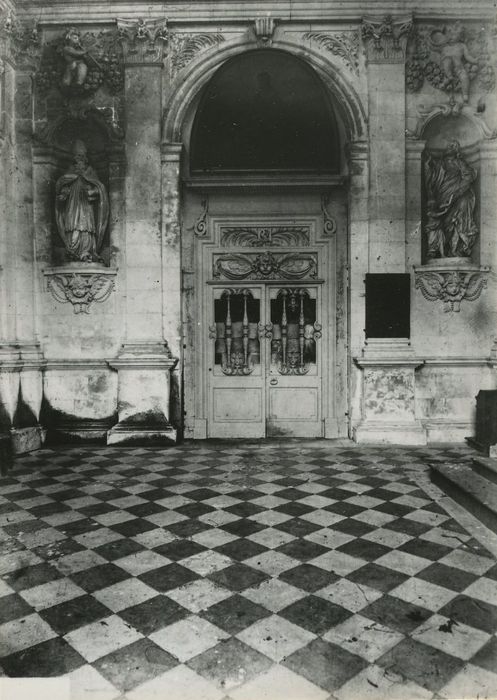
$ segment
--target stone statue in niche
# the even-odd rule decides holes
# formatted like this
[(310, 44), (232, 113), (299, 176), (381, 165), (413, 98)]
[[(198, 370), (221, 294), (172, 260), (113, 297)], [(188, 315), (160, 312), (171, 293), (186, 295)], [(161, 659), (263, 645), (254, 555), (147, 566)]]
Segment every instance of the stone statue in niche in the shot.
[(443, 154), (438, 158), (429, 153), (425, 161), (424, 171), (427, 200), (425, 232), (427, 236), (427, 258), (432, 259), (439, 258), (470, 257), (478, 232), (474, 217), (476, 197), (473, 185), (477, 176), (475, 169), (471, 167), (461, 155), (459, 141), (453, 140), (448, 145)]
[(83, 141), (77, 140), (74, 145), (73, 152), (74, 156), (73, 163), (65, 174), (57, 180), (55, 209), (57, 229), (66, 249), (67, 257), (71, 260), (85, 263), (98, 262), (103, 262), (99, 255), (102, 245), (109, 218), (109, 201), (105, 187), (92, 167), (88, 164), (87, 149)]

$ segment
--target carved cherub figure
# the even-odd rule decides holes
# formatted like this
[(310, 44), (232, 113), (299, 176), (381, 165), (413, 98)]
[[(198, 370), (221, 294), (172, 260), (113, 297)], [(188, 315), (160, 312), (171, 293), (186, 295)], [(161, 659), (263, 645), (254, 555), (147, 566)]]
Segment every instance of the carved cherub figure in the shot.
[(88, 66), (86, 61), (87, 53), (81, 44), (80, 34), (76, 28), (70, 28), (66, 33), (64, 37), (64, 44), (62, 50), (62, 55), (66, 64), (62, 80), (63, 85), (68, 87), (74, 82), (77, 86), (82, 86), (86, 79), (88, 71)]
[(453, 24), (445, 28), (443, 32), (439, 31), (435, 31), (431, 33), (430, 40), (431, 48), (441, 54), (440, 64), (448, 78), (459, 78), (463, 100), (466, 104), (469, 99), (469, 92), (470, 80), (466, 64), (478, 64), (478, 59), (472, 56), (469, 51), (464, 40), (464, 29), (461, 23), (457, 21)]

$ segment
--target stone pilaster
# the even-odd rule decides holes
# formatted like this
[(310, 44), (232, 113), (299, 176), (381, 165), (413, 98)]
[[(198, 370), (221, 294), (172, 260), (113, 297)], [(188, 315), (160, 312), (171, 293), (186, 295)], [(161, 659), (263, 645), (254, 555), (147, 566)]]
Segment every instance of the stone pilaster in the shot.
[(125, 64), (126, 138), (127, 171), (126, 176), (126, 218), (123, 249), (121, 253), (126, 291), (126, 326), (124, 343), (118, 357), (108, 360), (109, 367), (118, 371), (118, 424), (107, 432), (107, 444), (167, 443), (176, 442), (177, 434), (170, 421), (171, 372), (177, 363), (168, 346), (169, 341), (164, 324), (164, 291), (165, 269), (161, 203), (164, 185), (161, 180), (160, 130), (162, 103), (163, 55), (168, 42), (166, 22), (131, 21), (119, 20), (118, 27), (123, 45)]
[(405, 154), (406, 162), (406, 264), (408, 271), (412, 265), (421, 265), (422, 244), (422, 157), (426, 141), (409, 139), (406, 142), (406, 150)]
[(404, 272), (405, 266), (405, 61), (407, 38), (412, 26), (412, 17), (364, 18), (362, 26), (362, 35), (366, 50), (369, 100), (370, 186), (369, 203), (370, 227), (369, 272)]

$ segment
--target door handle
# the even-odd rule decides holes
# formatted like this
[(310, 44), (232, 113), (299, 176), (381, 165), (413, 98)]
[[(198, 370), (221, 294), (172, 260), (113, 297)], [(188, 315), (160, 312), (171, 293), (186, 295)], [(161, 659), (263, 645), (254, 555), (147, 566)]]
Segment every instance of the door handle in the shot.
[(273, 386), (278, 384), (278, 380), (277, 378), (274, 378), (270, 379), (270, 384), (273, 385)]

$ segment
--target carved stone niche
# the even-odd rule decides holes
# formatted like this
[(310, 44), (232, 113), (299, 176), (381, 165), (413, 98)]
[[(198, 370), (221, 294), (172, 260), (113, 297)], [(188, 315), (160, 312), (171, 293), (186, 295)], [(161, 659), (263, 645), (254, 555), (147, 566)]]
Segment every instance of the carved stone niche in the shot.
[(33, 166), (35, 185), (35, 233), (39, 264), (46, 266), (43, 270), (49, 292), (57, 302), (72, 304), (74, 314), (88, 313), (93, 303), (106, 301), (114, 289), (116, 272), (116, 218), (111, 216), (111, 209), (119, 210), (123, 181), (123, 152), (122, 141), (98, 110), (87, 110), (74, 115), (63, 115), (37, 133)]
[(422, 160), (422, 266), (415, 266), (415, 285), (427, 300), (442, 302), (444, 312), (458, 312), (462, 301), (477, 300), (486, 286), (489, 268), (480, 265), (480, 223), (479, 219), (480, 199), (480, 147), (475, 135), (475, 125), (460, 113), (452, 111), (434, 118), (425, 129), (426, 146)]

